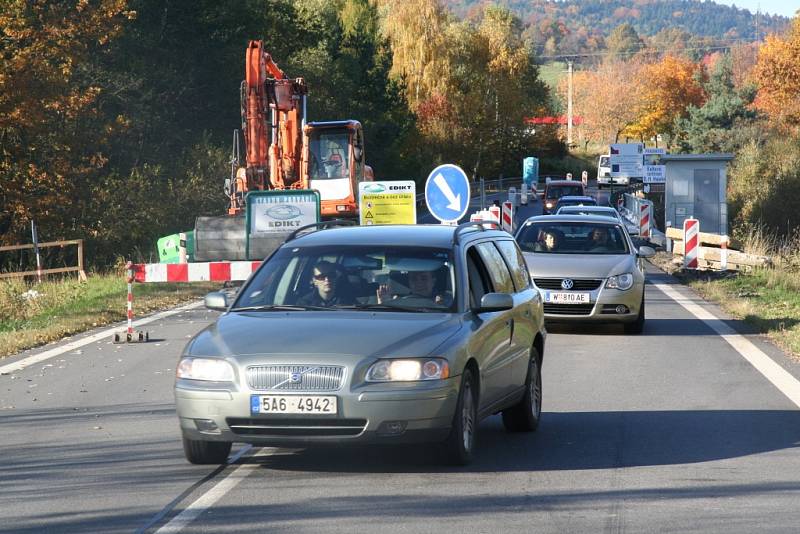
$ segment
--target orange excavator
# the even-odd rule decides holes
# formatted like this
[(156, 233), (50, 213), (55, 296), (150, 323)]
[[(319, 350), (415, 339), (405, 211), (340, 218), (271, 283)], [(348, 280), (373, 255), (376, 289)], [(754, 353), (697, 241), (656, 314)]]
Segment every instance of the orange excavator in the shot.
[(231, 177), (225, 182), (225, 192), (229, 199), (228, 215), (220, 217), (197, 217), (194, 237), (195, 261), (239, 260), (246, 259), (245, 209), (247, 192), (255, 191), (298, 189), (303, 190), (314, 189), (320, 193), (322, 218), (358, 218), (358, 183), (373, 180), (372, 169), (365, 164), (364, 138), (361, 124), (355, 120), (306, 122), (307, 86), (303, 78), (289, 79), (264, 49), (262, 41), (250, 41), (246, 51), (246, 77), (241, 86), (241, 111), (246, 155), (244, 168), (238, 165), (238, 135), (234, 139), (234, 152)]

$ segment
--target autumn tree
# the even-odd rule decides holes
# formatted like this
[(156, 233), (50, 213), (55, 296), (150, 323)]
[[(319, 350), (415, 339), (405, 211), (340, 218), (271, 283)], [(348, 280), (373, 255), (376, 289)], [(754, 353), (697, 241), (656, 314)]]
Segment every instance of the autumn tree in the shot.
[(800, 127), (800, 14), (794, 18), (790, 29), (785, 36), (769, 35), (760, 49), (754, 75), (758, 82), (758, 91), (755, 103), (757, 108), (765, 112), (773, 123), (784, 130), (797, 131)]
[(107, 161), (107, 156), (100, 148), (98, 138), (105, 128), (114, 128), (113, 124), (104, 122), (98, 112), (97, 103), (103, 88), (90, 74), (87, 65), (93, 56), (102, 55), (120, 32), (123, 22), (134, 14), (126, 11), (126, 0), (105, 0), (98, 2), (53, 2), (46, 0), (7, 0), (0, 12), (0, 132), (2, 158), (0, 165), (0, 203), (3, 207), (0, 223), (0, 242), (6, 244), (30, 235), (30, 221), (35, 218), (40, 227), (48, 228), (47, 238), (62, 238), (76, 219), (72, 203), (76, 185), (95, 176)]
[(625, 130), (626, 135), (643, 140), (648, 139), (659, 134), (666, 134), (671, 137), (675, 128), (675, 118), (687, 116), (689, 106), (701, 106), (705, 99), (705, 92), (701, 83), (702, 71), (698, 65), (688, 60), (668, 55), (658, 62), (646, 65), (641, 71), (642, 97), (636, 121)]
[(432, 94), (443, 92), (448, 75), (448, 66), (446, 32), (449, 16), (439, 0), (378, 0), (382, 17), (382, 31), (391, 43), (392, 53), (392, 61), (391, 74), (397, 79), (401, 79), (406, 87), (406, 98), (414, 110), (421, 100)]
[[(575, 72), (573, 83), (573, 103), (575, 115), (580, 116), (583, 121), (578, 130), (580, 136), (602, 143), (611, 143), (618, 142), (620, 137), (637, 118), (637, 110), (641, 107), (642, 92), (639, 77), (642, 65), (637, 58), (626, 61), (607, 60), (595, 69)], [(559, 90), (563, 98), (567, 94), (566, 80), (562, 80)]]

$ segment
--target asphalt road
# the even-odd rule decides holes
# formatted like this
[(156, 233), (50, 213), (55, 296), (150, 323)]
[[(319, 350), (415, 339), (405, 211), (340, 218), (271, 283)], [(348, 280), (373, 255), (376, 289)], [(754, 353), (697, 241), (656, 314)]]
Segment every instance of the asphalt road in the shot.
[[(800, 396), (787, 397), (800, 374), (800, 366), (756, 336), (744, 337), (790, 375), (773, 383), (740, 353), (748, 345), (725, 329), (743, 327), (651, 267), (646, 295), (648, 319), (642, 336), (626, 336), (617, 328), (550, 329), (543, 368), (544, 406), (542, 425), (536, 434), (506, 434), (497, 415), (480, 424), (475, 462), (467, 468), (441, 467), (426, 447), (319, 450), (234, 448), (232, 464), (219, 468), (190, 465), (184, 461), (171, 390), (177, 355), (187, 339), (217, 316), (197, 306), (144, 325), (152, 337), (148, 344), (113, 345), (101, 330), (0, 361), (0, 531), (5, 532), (227, 532), (668, 532), (797, 532), (800, 491)], [(52, 356), (20, 370), (8, 369), (48, 350)], [(75, 343), (99, 333), (100, 338), (75, 349)], [(707, 318), (697, 319), (684, 305)]]

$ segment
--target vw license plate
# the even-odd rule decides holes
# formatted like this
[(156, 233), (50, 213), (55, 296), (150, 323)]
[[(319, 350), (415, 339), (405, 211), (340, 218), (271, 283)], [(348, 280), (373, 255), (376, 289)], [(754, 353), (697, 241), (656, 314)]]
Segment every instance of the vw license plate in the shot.
[(564, 292), (547, 292), (545, 298), (545, 302), (551, 303), (568, 304), (575, 304), (590, 303), (590, 293)]
[(265, 414), (320, 414), (333, 415), (337, 414), (337, 396), (297, 395), (253, 395), (251, 398), (251, 412)]

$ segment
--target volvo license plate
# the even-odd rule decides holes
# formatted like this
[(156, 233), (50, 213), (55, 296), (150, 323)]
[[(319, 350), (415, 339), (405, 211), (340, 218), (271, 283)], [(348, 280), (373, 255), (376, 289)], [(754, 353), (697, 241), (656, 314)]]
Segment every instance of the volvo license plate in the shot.
[(303, 395), (253, 395), (251, 398), (251, 412), (255, 414), (310, 414), (337, 415), (337, 396)]

